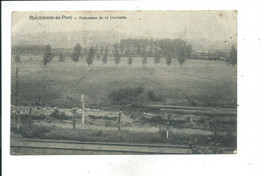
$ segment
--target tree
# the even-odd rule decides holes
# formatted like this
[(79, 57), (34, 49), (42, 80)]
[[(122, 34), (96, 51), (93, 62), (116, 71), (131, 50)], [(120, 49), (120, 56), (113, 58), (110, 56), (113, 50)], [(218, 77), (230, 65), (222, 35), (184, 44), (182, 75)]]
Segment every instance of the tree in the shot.
[(119, 47), (118, 44), (115, 44), (113, 47), (113, 51), (114, 61), (116, 64), (117, 66), (120, 62), (121, 58), (119, 51)]
[(230, 56), (228, 62), (233, 65), (233, 66), (237, 64), (237, 50), (233, 44), (230, 52)]
[(95, 48), (92, 46), (89, 50), (88, 55), (86, 61), (88, 65), (89, 66), (93, 64), (93, 62), (95, 55)]
[(185, 62), (185, 58), (183, 57), (179, 57), (178, 60), (180, 66)]
[(81, 45), (78, 43), (77, 43), (73, 50), (72, 57), (73, 62), (74, 60), (74, 66), (77, 64), (75, 63), (79, 61), (79, 58), (81, 54)]
[(48, 63), (51, 62), (53, 57), (52, 53), (51, 49), (52, 51), (50, 44), (49, 44), (47, 45), (46, 46), (44, 51), (43, 64), (43, 65), (47, 66)]
[[(106, 46), (105, 51), (105, 52), (102, 58), (103, 65), (104, 64), (108, 63), (107, 62), (108, 48)], [(102, 48), (102, 54), (103, 52), (103, 46)]]
[(64, 57), (62, 50), (59, 54), (59, 58), (58, 58), (60, 62), (64, 62), (65, 58), (64, 60)]
[(98, 61), (100, 59), (100, 55), (98, 47), (98, 45), (96, 45), (95, 50), (95, 54)]
[(186, 42), (182, 40), (178, 39), (176, 42), (176, 50), (177, 58), (180, 66), (181, 65), (184, 63), (186, 55)]
[(14, 58), (14, 60), (16, 63), (20, 62), (20, 56), (17, 54)]
[(172, 62), (172, 58), (170, 54), (169, 53), (166, 57), (166, 63), (169, 67), (170, 66)]
[(128, 65), (131, 65), (133, 61), (132, 56), (129, 56), (128, 61)]
[(191, 57), (192, 49), (192, 45), (190, 44), (186, 46), (186, 57), (190, 59)]

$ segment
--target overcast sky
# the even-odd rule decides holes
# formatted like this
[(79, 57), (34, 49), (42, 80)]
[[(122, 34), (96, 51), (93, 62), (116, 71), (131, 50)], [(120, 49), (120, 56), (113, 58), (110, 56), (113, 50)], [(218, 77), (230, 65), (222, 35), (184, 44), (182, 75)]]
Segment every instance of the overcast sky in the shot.
[[(13, 14), (12, 29), (13, 35), (20, 34), (51, 32), (68, 32), (86, 30), (114, 30), (126, 34), (150, 37), (176, 38), (191, 39), (196, 39), (205, 38), (213, 40), (220, 40), (233, 41), (236, 39), (237, 29), (237, 13), (234, 11), (120, 11), (112, 12), (114, 11), (104, 12), (101, 11), (97, 12), (93, 11), (91, 12), (14, 12)], [(29, 20), (29, 15), (46, 16), (60, 16), (64, 15), (73, 17), (73, 19), (61, 20)], [(109, 19), (97, 20), (80, 20), (79, 17), (95, 17), (99, 18), (100, 16), (104, 17), (108, 15)], [(110, 19), (110, 16), (124, 16), (128, 19)]]

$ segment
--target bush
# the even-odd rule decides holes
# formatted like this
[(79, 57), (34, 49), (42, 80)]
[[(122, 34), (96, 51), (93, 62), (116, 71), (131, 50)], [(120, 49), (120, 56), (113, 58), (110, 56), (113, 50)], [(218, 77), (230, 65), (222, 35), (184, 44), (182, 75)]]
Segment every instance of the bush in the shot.
[(215, 137), (216, 136), (212, 136), (212, 141), (220, 144), (223, 146), (229, 146), (236, 147), (237, 143), (237, 136), (232, 134), (233, 133), (227, 133), (229, 134), (222, 136), (218, 135)]
[(220, 144), (215, 142), (212, 142), (207, 145), (209, 146), (202, 146), (197, 144), (197, 142), (193, 143), (190, 143), (191, 151), (192, 149), (192, 154), (219, 154), (223, 153), (223, 151), (220, 147)]
[(161, 117), (163, 116), (155, 116), (151, 118), (150, 121), (151, 124), (166, 124), (166, 120)]
[(45, 137), (45, 133), (49, 132), (49, 128), (45, 126), (40, 126), (26, 125), (22, 125), (20, 129), (20, 134), (21, 132), (22, 136), (27, 137), (32, 137), (43, 138)]
[(59, 118), (60, 114), (58, 110), (56, 109), (55, 109), (50, 116), (54, 118)]
[(28, 124), (30, 123), (31, 119), (32, 118), (28, 115), (19, 115), (21, 120), (21, 123)]
[(126, 87), (128, 88), (122, 88), (117, 90), (113, 90), (108, 96), (110, 100), (112, 100), (113, 103), (118, 104), (130, 104), (139, 100), (141, 95), (144, 91), (144, 87), (132, 88)]
[(72, 118), (68, 116), (63, 112), (59, 112), (58, 109), (56, 109), (51, 113), (50, 117), (62, 120), (68, 120)]
[(112, 117), (108, 116), (101, 116), (89, 115), (88, 117), (92, 119), (96, 119), (109, 120), (115, 121), (119, 118), (116, 116), (110, 116)]
[(162, 100), (162, 97), (159, 96), (154, 93), (154, 91), (148, 91), (147, 93), (147, 97), (149, 101), (152, 101), (157, 102)]

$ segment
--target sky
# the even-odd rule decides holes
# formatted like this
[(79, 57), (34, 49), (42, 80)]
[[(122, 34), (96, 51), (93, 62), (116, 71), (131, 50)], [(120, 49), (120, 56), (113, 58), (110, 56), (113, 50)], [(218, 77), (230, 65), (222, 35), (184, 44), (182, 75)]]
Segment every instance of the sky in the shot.
[[(12, 17), (12, 35), (20, 34), (58, 32), (71, 32), (89, 30), (95, 31), (114, 30), (124, 34), (127, 34), (135, 36), (153, 37), (168, 38), (199, 39), (204, 38), (219, 41), (219, 40), (226, 41), (236, 41), (237, 31), (237, 11), (79, 11), (72, 12), (72, 11), (56, 12), (13, 12)], [(29, 20), (30, 15), (35, 16), (72, 16), (72, 19), (46, 20)], [(81, 20), (80, 17), (97, 17), (98, 19), (94, 20), (87, 19)], [(118, 16), (127, 18), (125, 19), (110, 19), (110, 16), (116, 17)], [(109, 19), (104, 19), (106, 15)], [(103, 16), (103, 20), (98, 18)]]

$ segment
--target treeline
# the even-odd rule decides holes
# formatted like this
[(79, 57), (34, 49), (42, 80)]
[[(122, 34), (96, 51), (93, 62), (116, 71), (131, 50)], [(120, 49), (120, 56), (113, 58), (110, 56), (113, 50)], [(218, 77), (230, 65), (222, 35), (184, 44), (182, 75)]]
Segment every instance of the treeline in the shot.
[(200, 53), (196, 55), (196, 52), (192, 52), (192, 45), (188, 44), (183, 40), (179, 39), (164, 39), (158, 40), (136, 39), (124, 39), (117, 43), (110, 46), (99, 46), (97, 45), (86, 48), (82, 48), (82, 47), (79, 43), (75, 45), (75, 47), (71, 49), (57, 48), (52, 49), (50, 44), (43, 46), (36, 46), (38, 45), (31, 46), (27, 45), (23, 46), (12, 46), (12, 54), (14, 57), (15, 62), (20, 62), (20, 58), (19, 55), (30, 55), (30, 59), (32, 55), (43, 55), (43, 64), (46, 65), (51, 62), (52, 58), (57, 57), (60, 62), (64, 62), (66, 58), (70, 58), (74, 63), (74, 65), (82, 59), (85, 59), (88, 65), (89, 66), (93, 64), (94, 60), (101, 60), (105, 64), (107, 63), (108, 57), (113, 57), (116, 65), (120, 63), (122, 57), (127, 57), (129, 66), (133, 63), (133, 57), (138, 57), (142, 58), (142, 63), (144, 67), (147, 63), (147, 58), (149, 57), (154, 59), (154, 64), (160, 63), (162, 58), (164, 58), (167, 65), (171, 65), (173, 57), (179, 61), (179, 65), (182, 65), (186, 59), (196, 59), (219, 60), (225, 56), (227, 56), (225, 60), (235, 66), (237, 57), (236, 54), (236, 49), (233, 45), (228, 57), (226, 54), (219, 52), (211, 53), (213, 54), (208, 53), (204, 54)]
[(192, 47), (191, 45), (186, 43), (186, 41), (179, 39), (162, 39), (158, 40), (138, 39), (122, 39), (119, 44), (114, 44), (114, 47), (118, 47), (120, 51), (121, 56), (126, 57), (132, 56), (133, 57), (141, 57), (145, 56), (150, 57), (154, 57), (157, 55), (161, 57), (172, 57), (179, 58), (183, 57), (190, 58), (192, 51)]
[[(46, 45), (14, 45), (16, 46), (12, 46), (12, 55), (42, 55), (44, 54)], [(52, 53), (54, 57), (57, 56), (62, 52), (64, 56), (70, 57), (72, 52), (72, 49), (56, 48), (52, 48)]]
[[(188, 44), (183, 40), (179, 39), (171, 39), (173, 40), (167, 39), (156, 40), (138, 39), (124, 39), (117, 43), (110, 46), (99, 46), (97, 45), (93, 46), (96, 54), (98, 59), (102, 55), (106, 47), (108, 50), (108, 55), (113, 57), (113, 51), (118, 51), (121, 57), (144, 57), (142, 56), (150, 57), (154, 57), (157, 55), (161, 57), (165, 57), (169, 56), (174, 57), (183, 57), (190, 58), (192, 50), (192, 45)], [(45, 46), (43, 45), (20, 45), (12, 47), (12, 54), (15, 55), (29, 54), (36, 55), (44, 54)], [(54, 56), (58, 56), (61, 53), (67, 57), (71, 57), (73, 53), (73, 48), (68, 49), (62, 48), (53, 48), (52, 51)], [(81, 57), (87, 56), (88, 52), (92, 47), (91, 45), (87, 48), (82, 48)]]
[(95, 45), (88, 48), (82, 48), (79, 43), (72, 49), (61, 49), (56, 48), (52, 49), (50, 43), (46, 46), (14, 46), (12, 49), (12, 53), (15, 57), (16, 62), (19, 55), (23, 54), (36, 55), (43, 55), (43, 64), (46, 65), (55, 57), (59, 57), (59, 61), (64, 62), (65, 58), (70, 57), (74, 63), (74, 66), (81, 58), (85, 58), (88, 65), (92, 65), (94, 60), (100, 60), (106, 65), (108, 56), (114, 57), (114, 61), (117, 65), (121, 62), (121, 57), (128, 57), (128, 64), (131, 65), (133, 61), (133, 57), (142, 57), (142, 64), (146, 65), (147, 61), (147, 57), (154, 57), (154, 64), (160, 63), (161, 58), (165, 58), (167, 66), (171, 64), (173, 58), (178, 58), (180, 66), (184, 62), (186, 58), (190, 58), (192, 50), (192, 45), (188, 44), (183, 40), (179, 39), (164, 39), (158, 40), (136, 39), (124, 39), (117, 43), (110, 46), (101, 46)]
[[(102, 51), (98, 52), (96, 47), (91, 46), (88, 50), (84, 49), (82, 52), (82, 48), (80, 44), (78, 42), (73, 49), (70, 55), (71, 60), (74, 62), (74, 66), (76, 66), (76, 63), (80, 61), (80, 58), (85, 58), (86, 62), (87, 62), (88, 66), (92, 65), (95, 59), (99, 60), (100, 58), (105, 65), (107, 62), (108, 49), (107, 47), (103, 48), (102, 46)], [(45, 47), (43, 55), (43, 65), (47, 66), (48, 62), (49, 64), (55, 56), (52, 52), (52, 49), (50, 44), (49, 44), (45, 46)], [(64, 62), (66, 57), (63, 50), (59, 50), (58, 55), (58, 59), (60, 62)], [(15, 58), (17, 57), (16, 55)]]
[(15, 45), (17, 46), (12, 46), (12, 54), (15, 55), (36, 55), (43, 54), (44, 52), (45, 46), (43, 45)]

